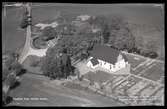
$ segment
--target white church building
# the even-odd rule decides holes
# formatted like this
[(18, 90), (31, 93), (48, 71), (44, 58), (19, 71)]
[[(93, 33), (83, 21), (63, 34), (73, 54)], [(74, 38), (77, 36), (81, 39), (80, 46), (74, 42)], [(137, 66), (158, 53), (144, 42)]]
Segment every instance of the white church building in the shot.
[(90, 54), (90, 58), (88, 60), (87, 66), (93, 69), (96, 69), (101, 68), (105, 69), (110, 72), (115, 72), (119, 71), (123, 69), (126, 69), (126, 74), (128, 70), (128, 74), (130, 71), (130, 64), (129, 64), (127, 59), (125, 55), (125, 54), (122, 53), (118, 50), (108, 46), (102, 45), (96, 45), (93, 49)]

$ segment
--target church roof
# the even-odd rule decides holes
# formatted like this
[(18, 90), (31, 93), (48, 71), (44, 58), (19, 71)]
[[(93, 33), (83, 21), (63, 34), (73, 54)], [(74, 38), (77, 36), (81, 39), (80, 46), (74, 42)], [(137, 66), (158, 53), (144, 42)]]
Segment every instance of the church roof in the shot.
[(119, 56), (120, 52), (119, 50), (112, 48), (108, 46), (102, 45), (96, 45), (90, 53), (91, 56), (98, 59), (108, 62), (114, 64), (117, 62), (117, 57)]

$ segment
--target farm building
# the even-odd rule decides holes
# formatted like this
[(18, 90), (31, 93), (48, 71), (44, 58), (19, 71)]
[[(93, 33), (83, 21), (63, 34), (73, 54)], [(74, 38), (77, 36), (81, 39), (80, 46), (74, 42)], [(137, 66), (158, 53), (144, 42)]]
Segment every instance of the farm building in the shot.
[[(125, 55), (120, 52), (119, 50), (112, 48), (108, 46), (100, 45), (96, 45), (93, 49), (90, 54), (91, 57), (88, 60), (87, 66), (93, 69), (98, 69), (99, 67), (105, 69), (110, 72), (115, 72), (119, 71), (123, 69), (130, 69), (130, 64), (129, 64), (127, 59)], [(131, 70), (127, 70), (125, 71), (129, 71)]]
[(77, 16), (76, 20), (79, 20), (84, 21), (88, 20), (91, 16), (87, 15), (79, 15), (81, 16)]

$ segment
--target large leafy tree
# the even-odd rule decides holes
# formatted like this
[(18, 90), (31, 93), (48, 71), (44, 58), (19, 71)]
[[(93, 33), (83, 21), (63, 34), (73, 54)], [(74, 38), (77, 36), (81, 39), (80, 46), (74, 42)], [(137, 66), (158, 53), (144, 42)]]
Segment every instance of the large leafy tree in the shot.
[(54, 51), (50, 50), (49, 52), (52, 54), (50, 55), (47, 53), (45, 57), (42, 58), (41, 70), (43, 71), (43, 74), (51, 78), (51, 79), (55, 79), (66, 78), (71, 74), (72, 70), (71, 60), (69, 56), (67, 54), (66, 50), (63, 49), (62, 51), (54, 53)]
[(7, 92), (9, 92), (11, 87), (14, 86), (17, 80), (16, 77), (21, 71), (22, 69), (22, 65), (17, 62), (18, 55), (16, 53), (12, 52), (9, 51), (9, 52), (3, 54), (3, 68), (2, 75), (3, 91), (3, 102), (6, 102), (6, 98), (7, 98), (9, 93)]
[(110, 35), (110, 30), (109, 25), (106, 24), (103, 29), (103, 34), (102, 32), (103, 38), (103, 43), (108, 43)]
[(101, 42), (101, 44), (107, 43), (109, 39), (110, 35), (109, 19), (108, 21), (107, 17), (103, 16), (102, 16), (96, 16), (95, 18), (91, 17), (88, 21), (90, 25), (91, 23), (91, 25), (101, 29), (99, 32), (101, 34), (98, 34), (102, 37), (99, 37)]
[(28, 18), (28, 12), (26, 8), (25, 7), (25, 11), (23, 13), (22, 19), (20, 25), (21, 28), (24, 29), (29, 25)]
[(23, 68), (21, 64), (19, 63), (17, 59), (18, 59), (18, 54), (14, 52), (8, 51), (10, 52), (5, 53), (4, 56), (8, 57), (4, 60), (2, 61), (4, 61), (3, 64), (4, 65), (3, 68), (4, 68), (10, 72), (13, 72), (13, 70), (16, 74), (17, 76)]
[(41, 38), (45, 41), (47, 41), (52, 39), (56, 37), (57, 37), (57, 33), (55, 29), (49, 26), (50, 27), (45, 27), (43, 31), (42, 32)]
[(122, 50), (127, 49), (125, 50), (130, 50), (134, 48), (135, 46), (135, 40), (134, 36), (130, 33), (128, 32), (127, 28), (121, 28), (117, 33), (117, 35), (114, 42), (114, 46), (119, 49)]
[(110, 25), (109, 23), (110, 31), (109, 44), (110, 44), (116, 48), (120, 49), (121, 50), (128, 50), (128, 51), (134, 48), (135, 46), (135, 38), (132, 33), (132, 32), (129, 27), (128, 23), (120, 16), (114, 16), (111, 20)]

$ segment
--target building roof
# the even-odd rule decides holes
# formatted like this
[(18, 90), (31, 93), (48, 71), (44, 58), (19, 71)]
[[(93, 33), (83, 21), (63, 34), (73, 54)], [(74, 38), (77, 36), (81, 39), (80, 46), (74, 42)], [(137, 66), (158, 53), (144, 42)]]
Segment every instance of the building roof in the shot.
[(123, 57), (126, 63), (128, 60), (128, 59), (124, 53), (121, 53), (121, 54)]
[(96, 65), (99, 64), (98, 60), (96, 58), (93, 58), (89, 61), (91, 61), (94, 67)]
[(120, 51), (116, 49), (112, 48), (108, 46), (100, 45), (96, 45), (96, 47), (95, 45), (93, 49), (90, 53), (90, 55), (95, 58), (108, 62), (114, 64), (117, 62), (117, 58), (120, 53)]

